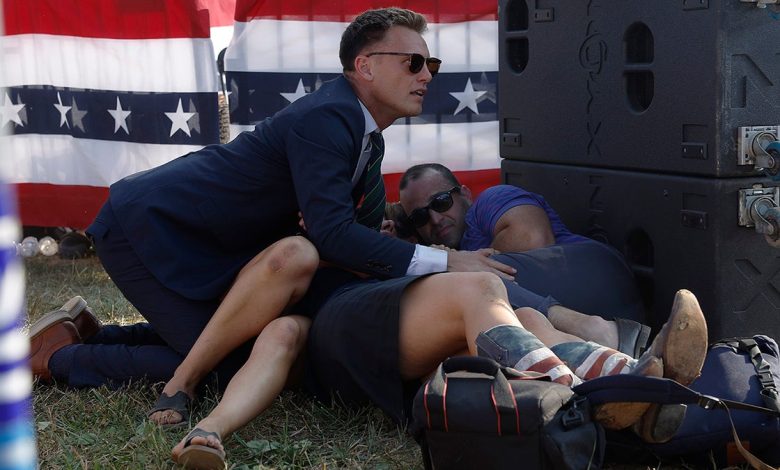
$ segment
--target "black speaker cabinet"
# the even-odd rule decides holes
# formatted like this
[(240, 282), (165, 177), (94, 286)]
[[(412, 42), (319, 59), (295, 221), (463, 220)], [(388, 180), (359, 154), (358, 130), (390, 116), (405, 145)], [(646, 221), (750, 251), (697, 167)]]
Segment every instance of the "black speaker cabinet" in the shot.
[(675, 291), (685, 287), (696, 294), (708, 318), (710, 339), (764, 333), (780, 339), (780, 249), (770, 247), (754, 229), (739, 226), (739, 190), (752, 188), (757, 182), (771, 188), (772, 183), (762, 178), (709, 178), (667, 175), (542, 163), (504, 160), (502, 164), (502, 181), (543, 195), (573, 231), (610, 243), (622, 252), (634, 271), (647, 308), (647, 317), (654, 328), (659, 328), (667, 318)]
[(739, 126), (780, 126), (780, 4), (758, 9), (755, 2), (732, 0), (499, 0), (499, 113), (502, 157), (510, 159), (719, 177), (747, 176), (758, 174), (752, 165), (738, 165), (736, 137)]

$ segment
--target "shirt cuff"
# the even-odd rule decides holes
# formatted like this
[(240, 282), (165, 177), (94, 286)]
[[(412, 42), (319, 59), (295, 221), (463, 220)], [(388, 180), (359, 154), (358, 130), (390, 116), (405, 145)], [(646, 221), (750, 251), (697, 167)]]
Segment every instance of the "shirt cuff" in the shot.
[(447, 271), (448, 251), (417, 244), (415, 250), (406, 273), (408, 275), (418, 275)]

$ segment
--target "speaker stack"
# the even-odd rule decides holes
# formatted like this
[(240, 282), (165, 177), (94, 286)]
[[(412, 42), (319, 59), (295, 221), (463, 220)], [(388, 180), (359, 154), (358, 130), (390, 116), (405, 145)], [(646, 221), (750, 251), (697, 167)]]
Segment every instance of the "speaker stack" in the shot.
[(769, 0), (499, 0), (499, 114), (503, 181), (544, 195), (572, 230), (612, 244), (623, 252), (634, 271), (647, 308), (647, 322), (657, 328), (667, 319), (675, 290), (686, 287), (697, 295), (708, 319), (711, 339), (763, 333), (780, 339), (780, 249), (769, 246), (759, 232), (769, 230), (750, 207), (758, 198), (780, 203), (780, 188), (762, 171), (773, 163), (764, 150), (769, 142), (780, 140), (780, 5)]

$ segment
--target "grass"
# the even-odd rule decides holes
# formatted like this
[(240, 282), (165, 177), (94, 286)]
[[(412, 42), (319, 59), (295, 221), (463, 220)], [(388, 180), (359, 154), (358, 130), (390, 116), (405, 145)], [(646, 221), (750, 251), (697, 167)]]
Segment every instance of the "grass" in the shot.
[[(357, 410), (322, 405), (299, 393), (284, 392), (266, 413), (225, 441), (229, 464), (233, 469), (301, 468), (422, 468), (417, 444), (378, 410), (370, 407)], [(154, 386), (137, 384), (120, 389), (69, 390), (63, 387), (36, 385), (33, 398), (40, 468), (75, 469), (154, 469), (177, 468), (170, 459), (170, 450), (187, 433), (187, 428), (162, 429), (146, 422), (145, 415), (157, 396)], [(30, 322), (59, 306), (74, 295), (84, 296), (101, 320), (107, 323), (128, 324), (143, 320), (118, 291), (95, 258), (74, 261), (38, 257), (25, 260), (27, 275), (27, 301)], [(216, 403), (217, 394), (207, 393), (195, 406), (190, 420), (193, 424), (206, 415)]]
[[(420, 452), (415, 442), (377, 409), (369, 407), (357, 410), (347, 410), (337, 406), (326, 406), (299, 393), (284, 392), (268, 411), (225, 441), (229, 466), (233, 469), (372, 468), (377, 469), (422, 468)], [(159, 387), (137, 384), (120, 389), (69, 390), (63, 387), (36, 384), (33, 399), (40, 468), (73, 469), (157, 469), (176, 468), (170, 458), (170, 451), (189, 428), (163, 429), (148, 423), (144, 416), (155, 400)], [(112, 283), (96, 258), (71, 261), (54, 258), (37, 257), (26, 260), (28, 321), (34, 321), (43, 314), (57, 308), (74, 295), (82, 295), (104, 323), (129, 324), (143, 320)], [(191, 423), (195, 423), (212, 409), (218, 398), (213, 392), (199, 398), (192, 412)], [(607, 470), (643, 470), (652, 468), (644, 465), (610, 465)], [(687, 466), (659, 466), (655, 469), (674, 470), (692, 469)]]

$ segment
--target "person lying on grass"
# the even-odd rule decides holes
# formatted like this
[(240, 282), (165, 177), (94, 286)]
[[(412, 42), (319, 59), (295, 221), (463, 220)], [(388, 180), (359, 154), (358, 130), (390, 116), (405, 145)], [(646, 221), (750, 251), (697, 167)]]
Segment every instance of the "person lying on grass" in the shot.
[[(467, 354), (489, 357), (504, 366), (547, 374), (556, 382), (573, 385), (598, 376), (628, 373), (669, 378), (688, 385), (700, 374), (707, 346), (706, 322), (694, 296), (685, 290), (677, 293), (669, 319), (646, 352), (638, 360), (620, 352), (556, 330), (542, 314), (530, 308), (511, 310), (503, 283), (491, 273), (444, 273), (381, 281), (356, 279), (334, 293), (319, 310), (311, 325), (291, 316), (276, 319), (268, 326), (284, 333), (284, 342), (266, 342), (261, 333), (248, 360), (233, 378), (216, 408), (192, 429), (172, 451), (172, 459), (186, 468), (226, 468), (222, 440), (263, 412), (291, 377), (286, 370), (270, 367), (282, 355), (291, 364), (306, 346), (304, 384), (307, 391), (324, 400), (338, 396), (338, 402), (349, 406), (374, 403), (399, 424), (407, 423), (413, 393), (441, 361), (452, 355)], [(610, 429), (655, 429), (657, 413), (650, 412), (648, 403), (613, 403), (598, 406), (594, 418)], [(655, 434), (656, 440), (672, 437)], [(191, 354), (185, 361), (198, 359)]]

